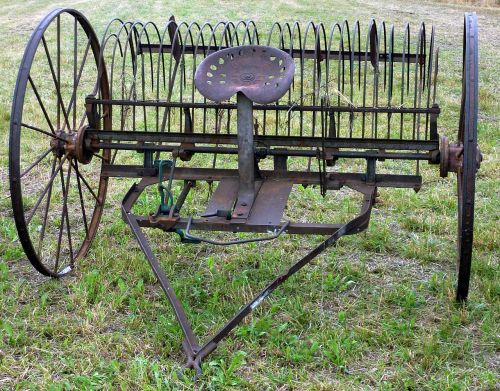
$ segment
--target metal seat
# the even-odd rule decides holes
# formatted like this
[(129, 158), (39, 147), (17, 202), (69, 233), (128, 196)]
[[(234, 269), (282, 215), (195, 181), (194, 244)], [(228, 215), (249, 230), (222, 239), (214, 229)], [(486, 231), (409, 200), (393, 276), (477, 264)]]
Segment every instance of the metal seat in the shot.
[(275, 101), (282, 97), (290, 87), (293, 80), (295, 68), (292, 57), (284, 51), (271, 47), (255, 45), (250, 45), (229, 48), (215, 52), (206, 57), (198, 67), (195, 74), (195, 84), (200, 93), (208, 99), (218, 102), (228, 99), (238, 92), (242, 92), (251, 101), (261, 104), (267, 104)]

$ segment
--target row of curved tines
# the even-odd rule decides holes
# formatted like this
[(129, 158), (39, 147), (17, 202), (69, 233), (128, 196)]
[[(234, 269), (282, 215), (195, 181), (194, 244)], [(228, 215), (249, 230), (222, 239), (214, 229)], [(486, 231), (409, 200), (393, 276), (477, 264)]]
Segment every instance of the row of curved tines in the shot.
[[(435, 31), (433, 26), (429, 38), (424, 23), (420, 24), (417, 35), (412, 39), (409, 24), (404, 25), (403, 40), (396, 40), (394, 25), (387, 26), (385, 22), (377, 23), (372, 18), (364, 34), (357, 20), (352, 26), (346, 21), (334, 24), (328, 29), (322, 24), (308, 23), (304, 26), (299, 23), (273, 23), (267, 33), (258, 32), (255, 22), (177, 23), (172, 16), (161, 30), (154, 22), (134, 22), (115, 19), (108, 24), (101, 42), (101, 68), (106, 67), (110, 81), (112, 98), (121, 100), (120, 129), (135, 128), (142, 122), (143, 130), (182, 132), (188, 115), (192, 125), (196, 116), (201, 115), (201, 132), (231, 132), (231, 112), (235, 107), (219, 110), (196, 91), (193, 81), (196, 67), (209, 53), (228, 47), (251, 44), (261, 44), (280, 48), (296, 59), (296, 73), (291, 87), (282, 99), (265, 107), (257, 107), (258, 132), (285, 135), (318, 135), (318, 124), (329, 129), (331, 137), (353, 137), (427, 139), (429, 135), (429, 114), (426, 110), (435, 105), (438, 62), (438, 51), (435, 47)], [(328, 117), (310, 109), (321, 107), (325, 110), (333, 110)], [(153, 125), (147, 120), (152, 110), (154, 119)], [(379, 131), (379, 122), (386, 128), (385, 132)], [(424, 108), (419, 112), (405, 109)], [(382, 113), (376, 108), (390, 108)], [(155, 102), (163, 102), (161, 107), (155, 106)], [(425, 116), (425, 124), (421, 126), (421, 118)], [(153, 106), (141, 105), (144, 101)], [(141, 121), (137, 116), (141, 112)]]

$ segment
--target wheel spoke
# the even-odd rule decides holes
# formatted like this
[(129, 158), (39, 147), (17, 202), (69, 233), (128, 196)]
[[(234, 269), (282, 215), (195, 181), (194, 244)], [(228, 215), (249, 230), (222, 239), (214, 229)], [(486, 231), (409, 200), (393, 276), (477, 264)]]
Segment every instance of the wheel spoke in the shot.
[(113, 151), (113, 155), (111, 159), (111, 164), (114, 164), (117, 154), (118, 150), (117, 149)]
[[(80, 177), (76, 174), (77, 183), (81, 207), (85, 230), (86, 234), (86, 237), (88, 237), (88, 224), (86, 214), (85, 206), (82, 189)], [(75, 173), (77, 172), (78, 168), (78, 163), (79, 162), (75, 161)]]
[(53, 134), (54, 133), (55, 135), (55, 131), (52, 122), (51, 122), (45, 107), (43, 103), (36, 87), (31, 77), (32, 76), (28, 76), (28, 80), (41, 108), (45, 118)]
[(36, 159), (26, 170), (21, 173), (19, 178), (21, 178), (31, 171), (34, 167), (38, 165), (52, 150), (53, 152), (53, 148), (50, 148)]
[(67, 201), (69, 193), (69, 187), (72, 164), (69, 164), (67, 178), (66, 182), (65, 182), (63, 173), (60, 170), (61, 187), (63, 195), (63, 205), (61, 219), (61, 223), (59, 231), (56, 259), (54, 269), (54, 273), (57, 273), (59, 262), (61, 249), (62, 239), (64, 228), (64, 222), (66, 222), (67, 228), (68, 238), (68, 242), (70, 254), (70, 261), (73, 266), (73, 256), (71, 236), (70, 230), (68, 210), (67, 209)]
[[(44, 36), (42, 36), (42, 41), (45, 51), (49, 65), (52, 77), (56, 91), (58, 102), (58, 111), (62, 110), (64, 118), (69, 129), (70, 127), (68, 117), (63, 102), (60, 90), (60, 86), (59, 81), (55, 72), (51, 57), (49, 51), (46, 41)], [(58, 118), (58, 128), (60, 125), (60, 118)]]
[(74, 19), (74, 35), (73, 58), (73, 91), (70, 103), (67, 110), (69, 115), (72, 108), (72, 104), (75, 106), (73, 112), (73, 130), (77, 129), (76, 128), (76, 102), (77, 84), (78, 84), (76, 80), (77, 76), (77, 64), (78, 32), (78, 23), (76, 19)]
[(108, 161), (108, 159), (101, 155), (96, 153), (93, 153), (93, 157), (94, 156), (98, 158), (107, 163)]
[(80, 129), (83, 125), (87, 116), (86, 112), (84, 112), (80, 121), (78, 129)]
[[(68, 208), (67, 204), (67, 200), (69, 196), (69, 192), (70, 180), (71, 176), (72, 164), (68, 164), (68, 171), (66, 183), (65, 199), (64, 203), (63, 210), (66, 216), (67, 231), (69, 248), (70, 252), (70, 258), (71, 266), (75, 265), (74, 264), (74, 257), (72, 244), (71, 231)], [(61, 174), (62, 176), (62, 172), (61, 170)]]
[[(91, 42), (89, 38), (87, 45), (85, 53), (81, 64), (78, 72), (78, 76), (76, 76), (76, 54), (75, 57), (75, 71), (74, 88), (72, 96), (67, 109), (68, 115), (71, 115), (73, 109), (73, 117), (74, 127), (76, 131), (76, 91), (78, 87), (83, 71), (83, 70), (89, 50)], [(62, 129), (65, 130), (65, 124)]]
[(93, 190), (87, 182), (76, 166), (75, 166), (72, 161), (73, 168), (74, 168), (76, 172), (78, 177), (80, 178), (87, 188), (94, 198), (98, 204), (99, 205), (101, 205), (101, 202)]
[[(56, 63), (57, 77), (57, 81), (59, 92), (59, 97), (60, 95), (60, 90), (61, 74), (60, 69), (61, 71), (60, 60), (60, 16), (57, 16), (56, 23), (56, 38), (57, 52)], [(57, 110), (57, 119), (58, 127), (62, 126), (61, 125), (60, 116), (60, 107), (62, 104), (62, 99), (60, 99), (59, 101), (58, 99)], [(66, 118), (67, 120), (67, 115)], [(69, 128), (69, 123), (68, 126)]]
[(62, 141), (66, 141), (65, 140), (58, 136), (54, 134), (48, 132), (35, 126), (24, 123), (20, 123), (22, 127), (36, 131), (51, 137), (54, 138), (58, 139)]
[[(40, 235), (39, 239), (37, 255), (39, 259), (40, 257), (42, 244), (45, 234), (45, 232), (50, 204), (52, 192), (52, 186), (50, 186), (47, 198), (47, 200), (45, 208), (43, 221)], [(55, 167), (57, 159), (55, 157), (53, 161), (51, 175), (53, 175), (55, 170)]]
[(52, 174), (50, 179), (34, 206), (28, 215), (26, 221), (26, 225), (29, 225), (35, 213), (44, 197), (52, 186), (54, 180), (58, 173), (61, 169), (66, 159), (66, 155), (62, 158), (60, 163), (56, 169)]

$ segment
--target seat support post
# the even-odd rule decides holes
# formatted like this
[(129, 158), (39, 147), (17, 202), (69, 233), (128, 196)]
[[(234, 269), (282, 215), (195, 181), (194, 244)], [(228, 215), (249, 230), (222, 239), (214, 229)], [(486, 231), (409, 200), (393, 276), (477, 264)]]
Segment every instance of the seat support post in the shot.
[(239, 186), (237, 203), (233, 215), (234, 218), (247, 218), (253, 203), (255, 196), (255, 160), (253, 134), (253, 102), (242, 93), (238, 91), (237, 96), (237, 105), (238, 159)]

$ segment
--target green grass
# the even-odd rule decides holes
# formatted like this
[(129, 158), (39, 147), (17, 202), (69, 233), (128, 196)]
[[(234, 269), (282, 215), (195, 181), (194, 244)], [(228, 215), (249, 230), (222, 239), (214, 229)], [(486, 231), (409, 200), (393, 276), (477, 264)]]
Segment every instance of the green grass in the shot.
[[(19, 63), (29, 34), (40, 18), (56, 5), (46, 0), (17, 4), (3, 0), (0, 30), (2, 76), (0, 90), (0, 388), (7, 389), (252, 389), (256, 390), (405, 389), (461, 390), (466, 389), (498, 389), (500, 360), (499, 321), (499, 224), (500, 199), (499, 130), (500, 53), (497, 41), (500, 12), (498, 8), (478, 9), (480, 32), (480, 107), (479, 140), (485, 158), (478, 174), (472, 284), (468, 306), (458, 306), (454, 301), (456, 245), (456, 178), (442, 179), (436, 166), (422, 165), (424, 185), (419, 194), (407, 189), (382, 189), (367, 232), (345, 238), (278, 289), (204, 361), (202, 377), (194, 384), (176, 375), (184, 358), (180, 347), (182, 335), (169, 306), (129, 228), (121, 219), (119, 204), (131, 180), (111, 180), (105, 213), (90, 252), (71, 276), (57, 281), (44, 278), (33, 270), (19, 245), (13, 221), (7, 182), (7, 148), (11, 98)], [(178, 20), (254, 19), (265, 24), (277, 19), (326, 22), (360, 19), (365, 26), (371, 16), (398, 24), (423, 21), (436, 24), (440, 58), (438, 101), (442, 109), (438, 124), (440, 132), (455, 137), (460, 103), (462, 13), (470, 8), (455, 4), (412, 3), (405, 1), (385, 3), (320, 2), (276, 1), (271, 4), (248, 2), (189, 1), (174, 3), (148, 1), (126, 4), (116, 1), (61, 2), (84, 12), (100, 36), (107, 21), (116, 16), (126, 19), (151, 19), (161, 24), (173, 13)], [(286, 236), (271, 244), (254, 244), (222, 249), (207, 245), (183, 246), (175, 235), (152, 232), (148, 236), (175, 288), (198, 335), (207, 338), (273, 277), (322, 238)], [(344, 219), (356, 212), (357, 202), (344, 197), (348, 192), (330, 193), (324, 202), (315, 188), (295, 189), (287, 213), (293, 218), (303, 213), (312, 219)], [(207, 199), (207, 185), (200, 184), (188, 201), (193, 212)], [(156, 208), (156, 199), (153, 193), (136, 207), (144, 213)]]

